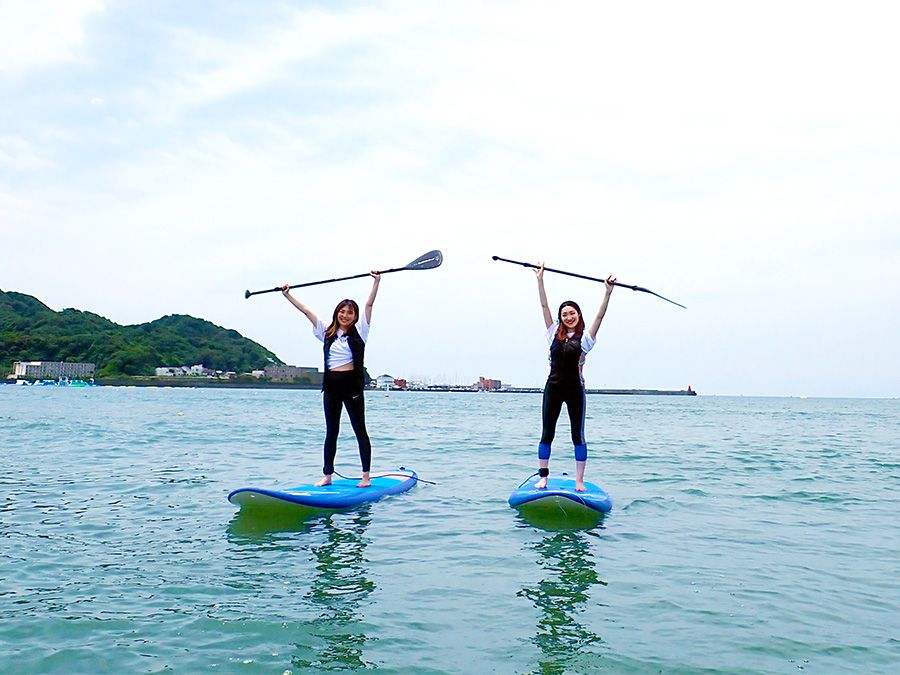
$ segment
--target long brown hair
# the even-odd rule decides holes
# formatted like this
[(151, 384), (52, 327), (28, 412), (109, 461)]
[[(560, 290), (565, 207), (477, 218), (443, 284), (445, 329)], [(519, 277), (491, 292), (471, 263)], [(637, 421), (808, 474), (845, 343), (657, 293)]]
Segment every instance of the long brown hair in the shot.
[(555, 338), (561, 341), (566, 341), (568, 331), (562, 321), (561, 314), (562, 309), (567, 306), (573, 307), (577, 312), (579, 320), (573, 332), (573, 337), (581, 339), (585, 327), (585, 323), (579, 305), (573, 301), (567, 300), (560, 305), (558, 311), (558, 327)]
[(350, 327), (351, 331), (354, 328), (359, 319), (359, 308), (357, 303), (351, 299), (344, 299), (338, 303), (334, 310), (331, 324), (327, 328), (325, 335), (326, 340), (335, 336), (339, 327), (337, 317), (340, 310), (347, 306), (351, 307), (355, 313), (355, 318)]

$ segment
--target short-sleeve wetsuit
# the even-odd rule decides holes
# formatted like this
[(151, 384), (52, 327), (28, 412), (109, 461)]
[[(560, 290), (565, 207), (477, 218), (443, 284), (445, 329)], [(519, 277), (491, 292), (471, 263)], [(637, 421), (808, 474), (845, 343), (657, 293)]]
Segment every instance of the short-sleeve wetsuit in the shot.
[(554, 322), (547, 330), (546, 334), (549, 345), (550, 372), (543, 392), (542, 415), (542, 433), (538, 453), (540, 459), (549, 459), (557, 422), (564, 402), (566, 405), (570, 422), (572, 442), (575, 448), (575, 456), (578, 461), (586, 461), (587, 451), (584, 430), (586, 400), (582, 369), (586, 354), (593, 348), (595, 341), (584, 332), (580, 337), (569, 331), (561, 341), (557, 335), (560, 323)]

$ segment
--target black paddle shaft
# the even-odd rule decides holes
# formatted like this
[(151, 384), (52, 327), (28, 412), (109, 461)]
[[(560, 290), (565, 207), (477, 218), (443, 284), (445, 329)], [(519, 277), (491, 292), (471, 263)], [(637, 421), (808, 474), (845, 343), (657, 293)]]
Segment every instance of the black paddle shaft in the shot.
[[(380, 271), (380, 274), (384, 274), (408, 270), (417, 270), (432, 269), (441, 265), (442, 261), (442, 253), (438, 250), (433, 250), (419, 257), (403, 267), (389, 269)], [(287, 288), (292, 289), (330, 283), (366, 277), (371, 273), (362, 273), (349, 276), (324, 280), (291, 285)], [(254, 295), (279, 291), (283, 291), (283, 286), (274, 288), (257, 291), (245, 290), (245, 300)]]
[[(686, 309), (685, 306), (658, 294), (648, 289), (633, 285), (624, 284), (616, 281), (613, 285), (653, 295), (670, 303)], [(544, 267), (543, 270), (573, 277), (597, 282), (606, 283), (605, 279), (580, 274), (552, 268)], [(492, 259), (519, 265), (536, 269), (540, 269), (541, 266), (526, 262), (522, 262), (503, 258), (498, 256), (492, 256)]]

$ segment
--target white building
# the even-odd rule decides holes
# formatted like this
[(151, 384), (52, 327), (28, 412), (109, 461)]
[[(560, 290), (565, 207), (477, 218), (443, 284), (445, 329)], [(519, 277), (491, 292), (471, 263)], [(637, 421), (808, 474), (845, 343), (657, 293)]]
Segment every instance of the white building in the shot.
[(61, 377), (70, 378), (90, 378), (94, 376), (95, 364), (91, 363), (65, 362), (34, 361), (30, 362), (14, 362), (14, 376), (19, 377), (41, 379), (57, 379)]
[(389, 389), (393, 386), (394, 382), (393, 376), (386, 374), (382, 374), (375, 379), (375, 384), (376, 388), (381, 389)]
[(196, 376), (202, 376), (212, 374), (214, 372), (206, 368), (201, 364), (188, 367), (186, 366), (164, 367), (159, 367), (154, 370), (157, 377), (173, 377)]

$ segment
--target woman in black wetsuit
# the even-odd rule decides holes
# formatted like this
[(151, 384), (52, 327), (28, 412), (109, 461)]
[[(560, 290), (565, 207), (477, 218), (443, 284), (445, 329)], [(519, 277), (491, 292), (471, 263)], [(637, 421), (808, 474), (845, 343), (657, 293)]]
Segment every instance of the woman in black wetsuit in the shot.
[(556, 321), (551, 317), (543, 280), (544, 268), (543, 264), (535, 272), (537, 279), (541, 306), (549, 345), (550, 373), (543, 392), (542, 417), (542, 434), (538, 449), (540, 479), (534, 487), (546, 489), (549, 473), (549, 460), (557, 422), (564, 402), (567, 406), (576, 461), (576, 490), (585, 492), (584, 477), (587, 454), (587, 448), (584, 433), (585, 407), (585, 389), (582, 371), (586, 353), (594, 347), (597, 332), (606, 312), (616, 279), (610, 276), (606, 280), (606, 292), (596, 316), (587, 331), (579, 306), (573, 301), (565, 301), (560, 305)]
[(346, 408), (352, 427), (357, 439), (362, 467), (362, 478), (356, 487), (369, 487), (370, 481), (371, 445), (365, 424), (364, 401), (364, 376), (363, 365), (365, 345), (368, 337), (372, 310), (380, 281), (380, 272), (372, 271), (373, 285), (362, 315), (356, 302), (349, 299), (342, 300), (335, 308), (331, 324), (327, 327), (308, 307), (291, 295), (288, 284), (282, 287), (283, 295), (298, 309), (305, 314), (313, 325), (313, 333), (323, 343), (325, 366), (323, 380), (323, 401), (326, 424), (326, 434), (324, 449), (323, 477), (316, 486), (331, 485), (342, 409)]

